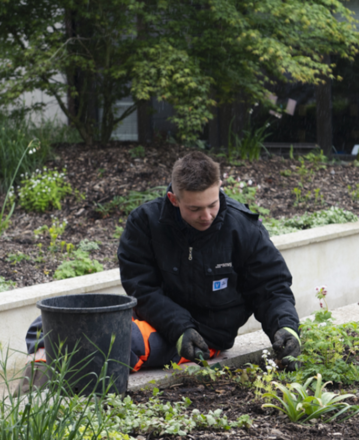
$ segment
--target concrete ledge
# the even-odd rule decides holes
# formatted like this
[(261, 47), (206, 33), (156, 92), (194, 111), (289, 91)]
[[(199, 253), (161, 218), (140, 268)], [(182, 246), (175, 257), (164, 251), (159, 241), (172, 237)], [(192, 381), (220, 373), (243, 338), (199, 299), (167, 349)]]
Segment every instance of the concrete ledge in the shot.
[(111, 270), (58, 281), (51, 282), (8, 291), (1, 293), (0, 298), (0, 312), (12, 309), (36, 304), (37, 301), (55, 296), (62, 295), (96, 292), (103, 293), (101, 292), (123, 294), (125, 293), (122, 287), (119, 274), (119, 268)]
[(358, 222), (341, 224), (333, 224), (292, 233), (279, 236), (272, 237), (272, 242), (274, 243), (278, 250), (282, 251), (287, 249), (291, 249), (311, 244), (334, 240), (335, 239), (359, 234), (359, 220)]

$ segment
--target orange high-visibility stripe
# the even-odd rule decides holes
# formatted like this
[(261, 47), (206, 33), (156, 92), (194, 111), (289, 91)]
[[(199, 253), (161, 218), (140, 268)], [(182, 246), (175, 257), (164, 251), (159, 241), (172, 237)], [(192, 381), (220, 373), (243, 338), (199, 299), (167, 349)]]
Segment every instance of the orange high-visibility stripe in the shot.
[(132, 320), (138, 327), (140, 331), (143, 338), (145, 350), (145, 354), (139, 357), (139, 359), (135, 366), (133, 367), (133, 371), (138, 371), (146, 360), (147, 360), (150, 354), (150, 351), (149, 338), (152, 333), (157, 331), (152, 327), (152, 326), (145, 321), (142, 321), (132, 318)]
[(31, 362), (45, 362), (46, 364), (46, 355), (45, 348), (39, 348), (36, 352), (27, 356), (27, 358), (26, 363)]

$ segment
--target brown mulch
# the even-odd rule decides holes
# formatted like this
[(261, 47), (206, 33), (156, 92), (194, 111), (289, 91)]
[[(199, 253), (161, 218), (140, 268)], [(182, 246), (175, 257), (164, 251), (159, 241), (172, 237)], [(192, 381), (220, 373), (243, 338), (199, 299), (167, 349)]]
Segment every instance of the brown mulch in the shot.
[[(11, 220), (11, 227), (0, 238), (0, 275), (15, 282), (17, 287), (27, 286), (52, 281), (54, 272), (63, 259), (59, 253), (51, 254), (45, 251), (44, 262), (35, 262), (39, 254), (38, 242), (43, 244), (42, 250), (46, 250), (50, 242), (49, 237), (35, 238), (33, 231), (44, 224), (51, 226), (51, 215), (57, 216), (60, 220), (67, 219), (68, 225), (60, 240), (76, 245), (85, 238), (100, 242), (100, 249), (91, 253), (91, 257), (103, 264), (105, 270), (117, 267), (116, 252), (119, 240), (113, 237), (116, 226), (125, 226), (125, 217), (120, 210), (114, 210), (105, 218), (95, 211), (95, 204), (105, 205), (116, 196), (126, 196), (130, 190), (140, 191), (157, 186), (166, 186), (170, 181), (171, 168), (175, 160), (190, 151), (181, 145), (165, 144), (146, 147), (146, 156), (142, 158), (131, 157), (131, 149), (136, 145), (118, 142), (113, 142), (104, 147), (95, 146), (90, 149), (83, 144), (67, 145), (58, 145), (55, 149), (55, 158), (46, 165), (50, 168), (67, 169), (69, 181), (73, 188), (86, 195), (85, 201), (73, 195), (64, 200), (61, 211), (46, 212), (42, 214), (28, 213), (17, 206)], [(292, 190), (300, 187), (300, 177), (298, 173), (299, 161), (276, 156), (252, 162), (243, 161), (241, 166), (232, 165), (220, 158), (222, 174), (240, 178), (244, 182), (252, 181), (252, 185), (258, 186), (256, 203), (261, 206), (270, 209), (272, 217), (291, 216), (328, 208), (332, 206), (338, 206), (359, 214), (359, 201), (351, 199), (348, 189), (348, 184), (355, 188), (359, 175), (359, 168), (350, 163), (329, 165), (325, 168), (303, 178), (302, 197), (311, 192), (311, 196), (309, 200), (294, 207), (295, 197)], [(7, 261), (8, 255), (19, 253), (27, 254), (31, 258), (15, 264)], [(314, 203), (314, 189), (320, 189), (319, 194), (323, 196), (321, 202)], [(5, 196), (0, 193), (0, 207)], [(313, 166), (307, 162), (308, 170)]]
[[(223, 410), (222, 416), (227, 416), (229, 422), (234, 421), (242, 415), (249, 415), (253, 422), (252, 426), (248, 428), (233, 428), (228, 431), (218, 430), (211, 430), (193, 431), (185, 437), (165, 435), (159, 436), (150, 436), (151, 439), (160, 438), (164, 440), (179, 440), (184, 438), (194, 440), (255, 439), (278, 440), (355, 439), (359, 439), (359, 426), (357, 416), (342, 423), (334, 422), (328, 424), (320, 420), (314, 420), (303, 424), (290, 422), (289, 418), (284, 414), (272, 408), (262, 408), (263, 402), (255, 399), (253, 388), (248, 388), (227, 379), (218, 379), (214, 381), (186, 377), (182, 384), (161, 389), (162, 393), (160, 397), (163, 402), (169, 401), (171, 403), (183, 401), (182, 397), (189, 397), (192, 403), (187, 409), (188, 414), (194, 409), (198, 409), (203, 414), (219, 409)], [(134, 403), (145, 403), (153, 393), (149, 389), (129, 393)], [(354, 405), (358, 404), (358, 393), (355, 397), (348, 399), (347, 403)]]

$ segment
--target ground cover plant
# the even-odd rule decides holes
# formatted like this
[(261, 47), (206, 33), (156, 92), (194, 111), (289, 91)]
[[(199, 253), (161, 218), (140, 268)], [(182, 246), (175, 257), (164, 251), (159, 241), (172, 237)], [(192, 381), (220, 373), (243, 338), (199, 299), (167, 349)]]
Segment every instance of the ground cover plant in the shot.
[[(19, 205), (25, 210), (35, 212), (43, 212), (50, 209), (52, 207), (61, 210), (61, 201), (67, 194), (71, 194), (73, 191), (71, 185), (65, 181), (66, 179), (66, 170), (64, 169), (60, 172), (56, 170), (51, 171), (44, 167), (42, 171), (38, 169), (29, 176), (27, 174), (22, 175), (23, 179), (17, 189)], [(10, 203), (14, 203), (15, 199), (15, 190), (13, 187), (10, 196)]]
[[(99, 243), (99, 248), (90, 251), (90, 258), (98, 261), (105, 270), (117, 267), (116, 253), (118, 242), (126, 222), (127, 213), (138, 204), (162, 194), (170, 180), (170, 174), (173, 162), (191, 149), (172, 143), (157, 143), (144, 147), (145, 156), (139, 157), (132, 152), (138, 146), (134, 143), (113, 142), (107, 145), (90, 148), (80, 144), (63, 144), (54, 146), (53, 160), (46, 162), (47, 172), (66, 169), (67, 182), (76, 191), (66, 195), (61, 202), (61, 211), (50, 205), (44, 212), (25, 211), (20, 205), (19, 199), (15, 199), (16, 207), (0, 239), (0, 252), (1, 276), (20, 287), (54, 280), (54, 275), (60, 264), (69, 257), (68, 251), (75, 250), (83, 239)], [(305, 158), (306, 168), (314, 168), (313, 176), (304, 179), (301, 187), (301, 176), (297, 173), (302, 164), (293, 153), (291, 160), (278, 157), (264, 157), (257, 161), (242, 160), (240, 164), (233, 164), (224, 157), (215, 158), (220, 162), (224, 190), (239, 201), (246, 201), (257, 211), (272, 234), (292, 231), (291, 227), (307, 228), (309, 217), (312, 224), (324, 218), (324, 214), (313, 214), (321, 210), (331, 223), (331, 216), (336, 217), (335, 221), (354, 220), (359, 213), (359, 200), (351, 196), (348, 187), (358, 180), (359, 169), (353, 162), (341, 163), (326, 161), (318, 154)], [(62, 223), (67, 220), (67, 226), (55, 241), (57, 250), (53, 252), (51, 235), (47, 230), (42, 234), (34, 234), (38, 229), (46, 225), (48, 229), (52, 228), (54, 216)], [(313, 196), (297, 204), (293, 188), (300, 188), (305, 195), (309, 190)], [(15, 264), (11, 256), (21, 254), (31, 257)], [(4, 205), (5, 193), (0, 193), (0, 208)], [(318, 202), (315, 204), (315, 190), (318, 194)], [(7, 203), (6, 217), (10, 208)], [(351, 211), (351, 215), (340, 210)], [(292, 217), (304, 215), (301, 219)]]

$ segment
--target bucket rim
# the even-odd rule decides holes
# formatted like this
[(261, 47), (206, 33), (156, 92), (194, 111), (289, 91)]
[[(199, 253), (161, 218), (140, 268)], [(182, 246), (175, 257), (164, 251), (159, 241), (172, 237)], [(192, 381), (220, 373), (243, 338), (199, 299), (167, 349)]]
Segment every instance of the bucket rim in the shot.
[[(80, 293), (82, 294), (60, 295), (53, 296), (41, 300), (36, 303), (36, 307), (42, 311), (51, 312), (74, 313), (108, 313), (118, 311), (131, 309), (136, 306), (137, 302), (136, 298), (125, 295), (100, 293)], [(98, 307), (87, 307), (83, 308), (69, 307), (62, 307), (49, 305), (44, 302), (58, 298), (67, 298), (77, 296), (97, 296), (99, 295), (103, 296), (120, 297), (126, 298), (129, 300), (127, 303), (108, 306)]]

